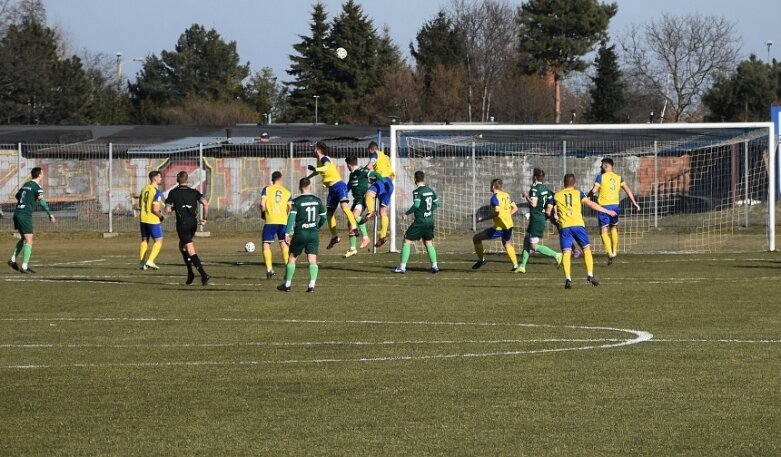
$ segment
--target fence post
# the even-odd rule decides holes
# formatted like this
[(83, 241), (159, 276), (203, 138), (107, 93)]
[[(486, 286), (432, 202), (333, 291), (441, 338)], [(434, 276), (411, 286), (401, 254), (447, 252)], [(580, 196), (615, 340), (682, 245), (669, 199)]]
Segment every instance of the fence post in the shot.
[(294, 163), (294, 145), (291, 141), (289, 144), (289, 167), (288, 165), (289, 171), (288, 173), (289, 177), (289, 185), (288, 187), (291, 192), (295, 193), (294, 170), (293, 171)]
[(113, 188), (113, 143), (109, 143), (108, 154), (108, 180), (107, 178), (108, 186), (108, 232), (113, 234), (113, 202), (112, 198)]
[(472, 171), (472, 200), (471, 204), (472, 212), (472, 229), (474, 233), (477, 229), (476, 222), (477, 216), (477, 211), (476, 194), (477, 190), (476, 175), (476, 144), (473, 140), (472, 145), (472, 155), (471, 159)]
[[(201, 178), (201, 192), (204, 193), (205, 191), (205, 187), (204, 183), (206, 182), (206, 177), (203, 164), (203, 144), (202, 141), (199, 145), (199, 178)], [(199, 212), (199, 220), (203, 218), (203, 206), (198, 204)], [(200, 233), (204, 231), (204, 225), (198, 225)]]
[(562, 142), (562, 149), (563, 171), (563, 175), (567, 175), (567, 144), (566, 140)]
[(744, 195), (745, 217), (745, 223), (744, 225), (747, 229), (749, 226), (749, 206), (751, 203), (751, 197), (749, 193), (749, 174), (748, 170), (749, 166), (749, 145), (747, 140), (744, 144)]
[(659, 193), (658, 170), (658, 141), (654, 140), (654, 164), (653, 171), (654, 169), (653, 182), (654, 206), (654, 228), (658, 230), (658, 215)]
[(22, 169), (21, 165), (22, 157), (22, 145), (21, 141), (18, 145), (17, 152), (18, 152), (17, 157), (17, 184), (16, 189), (17, 189), (21, 188), (22, 178), (23, 180), (22, 173)]

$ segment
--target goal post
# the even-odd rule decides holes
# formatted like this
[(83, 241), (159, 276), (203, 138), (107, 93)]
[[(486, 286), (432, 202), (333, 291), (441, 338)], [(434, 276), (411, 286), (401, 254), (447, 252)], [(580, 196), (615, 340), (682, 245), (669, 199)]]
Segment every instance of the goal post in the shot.
[[(554, 191), (561, 189), (564, 173), (575, 173), (578, 188), (585, 192), (592, 188), (602, 158), (609, 157), (615, 161), (615, 169), (633, 191), (642, 208), (638, 213), (621, 192), (621, 253), (676, 252), (723, 252), (738, 250), (775, 250), (775, 234), (777, 133), (772, 122), (744, 123), (561, 125), (513, 125), (471, 124), (391, 125), (389, 158), (397, 174), (394, 197), (390, 206), (390, 250), (397, 251), (406, 226), (400, 217), (410, 204), (415, 170), (425, 170), (428, 184), (438, 192), (442, 205), (436, 216), (436, 237), (444, 252), (472, 252), (471, 234), (487, 226), (474, 223), (476, 213), (488, 211), (491, 178), (502, 178), (506, 190), (521, 208), (514, 218), (516, 246), (522, 245), (528, 209), (520, 194), (530, 188), (532, 168), (543, 168), (546, 174), (546, 184)], [(593, 234), (597, 227), (596, 214), (587, 209), (585, 216), (587, 228)], [(555, 230), (549, 225), (546, 243), (556, 246)], [(592, 235), (592, 245), (598, 253), (602, 248), (600, 237)], [(487, 249), (502, 249), (498, 242)]]

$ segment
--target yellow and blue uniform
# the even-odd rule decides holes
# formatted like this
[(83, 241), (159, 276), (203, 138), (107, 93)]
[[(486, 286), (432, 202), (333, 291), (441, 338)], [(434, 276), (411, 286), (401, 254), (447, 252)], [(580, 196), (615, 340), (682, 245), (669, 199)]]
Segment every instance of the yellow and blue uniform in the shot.
[(156, 205), (162, 214), (163, 197), (162, 192), (155, 186), (149, 184), (144, 187), (140, 194), (140, 207), (141, 211), (140, 218), (140, 223), (141, 237), (145, 239), (151, 237), (155, 239), (162, 238), (163, 232), (160, 217), (153, 212), (153, 207)]
[[(621, 176), (611, 171), (599, 174), (595, 180), (594, 185), (597, 189), (597, 203), (609, 210), (613, 210), (617, 213), (620, 213), (620, 196), (619, 194), (624, 182)], [(598, 216), (600, 227), (604, 227), (610, 225), (618, 225), (618, 214), (613, 217), (599, 212)]]
[(317, 165), (314, 172), (322, 176), (323, 183), (328, 189), (328, 193), (326, 205), (328, 209), (335, 209), (340, 203), (349, 201), (347, 184), (341, 180), (341, 176), (336, 166), (327, 155), (317, 160)]
[(559, 236), (562, 250), (571, 250), (575, 241), (584, 249), (590, 246), (590, 241), (586, 230), (582, 212), (582, 202), (588, 198), (581, 190), (574, 189), (563, 189), (555, 193), (553, 201), (548, 203), (548, 206), (555, 206), (558, 218), (559, 232)]
[(278, 184), (273, 184), (262, 189), (261, 196), (266, 196), (264, 217), (265, 221), (262, 238), (263, 242), (273, 242), (275, 235), (278, 240), (283, 240), (285, 236), (285, 229), (287, 222), (289, 209), (292, 203), (291, 192), (284, 187)]
[(384, 184), (384, 194), (378, 194), (381, 206), (389, 206), (394, 188), (395, 173), (391, 165), (390, 159), (381, 149), (370, 153), (370, 160), (373, 165), (373, 170), (381, 176)]
[(511, 238), (514, 224), (512, 218), (512, 207), (515, 204), (508, 193), (501, 191), (496, 191), (490, 200), (490, 204), (496, 213), (493, 219), (493, 228), (488, 230), (492, 238), (501, 237), (504, 242), (508, 242)]

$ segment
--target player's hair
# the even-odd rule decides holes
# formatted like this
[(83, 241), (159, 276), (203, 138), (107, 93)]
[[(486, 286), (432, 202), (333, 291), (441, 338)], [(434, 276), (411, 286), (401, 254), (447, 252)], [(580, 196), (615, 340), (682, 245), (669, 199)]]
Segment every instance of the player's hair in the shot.
[(367, 149), (371, 149), (373, 147), (378, 147), (378, 143), (374, 141), (371, 141), (368, 146)]
[(42, 172), (42, 168), (40, 167), (34, 167), (31, 171), (31, 175), (33, 179), (36, 179), (40, 176)]
[(612, 159), (608, 157), (606, 157), (601, 160), (601, 163), (605, 163), (611, 166), (612, 168), (614, 165), (614, 163)]
[(271, 176), (271, 178), (272, 182), (276, 182), (280, 179), (282, 178), (282, 173), (279, 171), (274, 171)]
[(299, 182), (299, 190), (302, 191), (311, 185), (311, 182), (309, 178), (303, 177), (305, 178), (301, 178)]
[(187, 183), (189, 177), (187, 172), (183, 170), (177, 174), (177, 180), (178, 184), (182, 185)]
[(323, 141), (319, 141), (315, 144), (315, 148), (320, 150), (324, 155), (328, 155), (328, 147)]
[(545, 171), (539, 168), (534, 168), (533, 171), (533, 178), (535, 178), (538, 182), (542, 182), (543, 181), (545, 177)]
[(160, 171), (156, 170), (152, 170), (154, 171), (149, 172), (148, 176), (150, 181), (157, 176), (161, 175)]
[(414, 177), (415, 183), (425, 182), (425, 174), (423, 171), (419, 170), (414, 173)]
[(575, 175), (571, 173), (566, 173), (563, 180), (564, 187), (569, 187), (574, 185), (576, 181), (575, 179)]
[(503, 181), (499, 178), (496, 178), (491, 181), (491, 187), (498, 190), (501, 190), (503, 185)]
[(357, 157), (353, 156), (352, 156), (345, 158), (345, 162), (349, 165), (357, 165), (358, 161)]

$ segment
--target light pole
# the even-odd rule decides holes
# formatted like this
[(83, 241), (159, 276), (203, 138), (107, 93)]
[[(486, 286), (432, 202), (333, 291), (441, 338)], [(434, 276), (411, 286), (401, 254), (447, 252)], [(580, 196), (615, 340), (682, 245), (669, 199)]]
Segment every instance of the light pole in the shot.
[(765, 44), (767, 48), (767, 62), (770, 63), (770, 50), (773, 43), (771, 40), (769, 40), (765, 42)]
[(318, 100), (320, 96), (318, 95), (314, 95), (313, 97), (315, 100), (315, 125), (319, 124), (318, 123)]
[(121, 92), (122, 84), (122, 64), (129, 62), (141, 62), (144, 60), (141, 58), (135, 58), (128, 60), (122, 61), (122, 52), (116, 52), (116, 64), (117, 90)]

